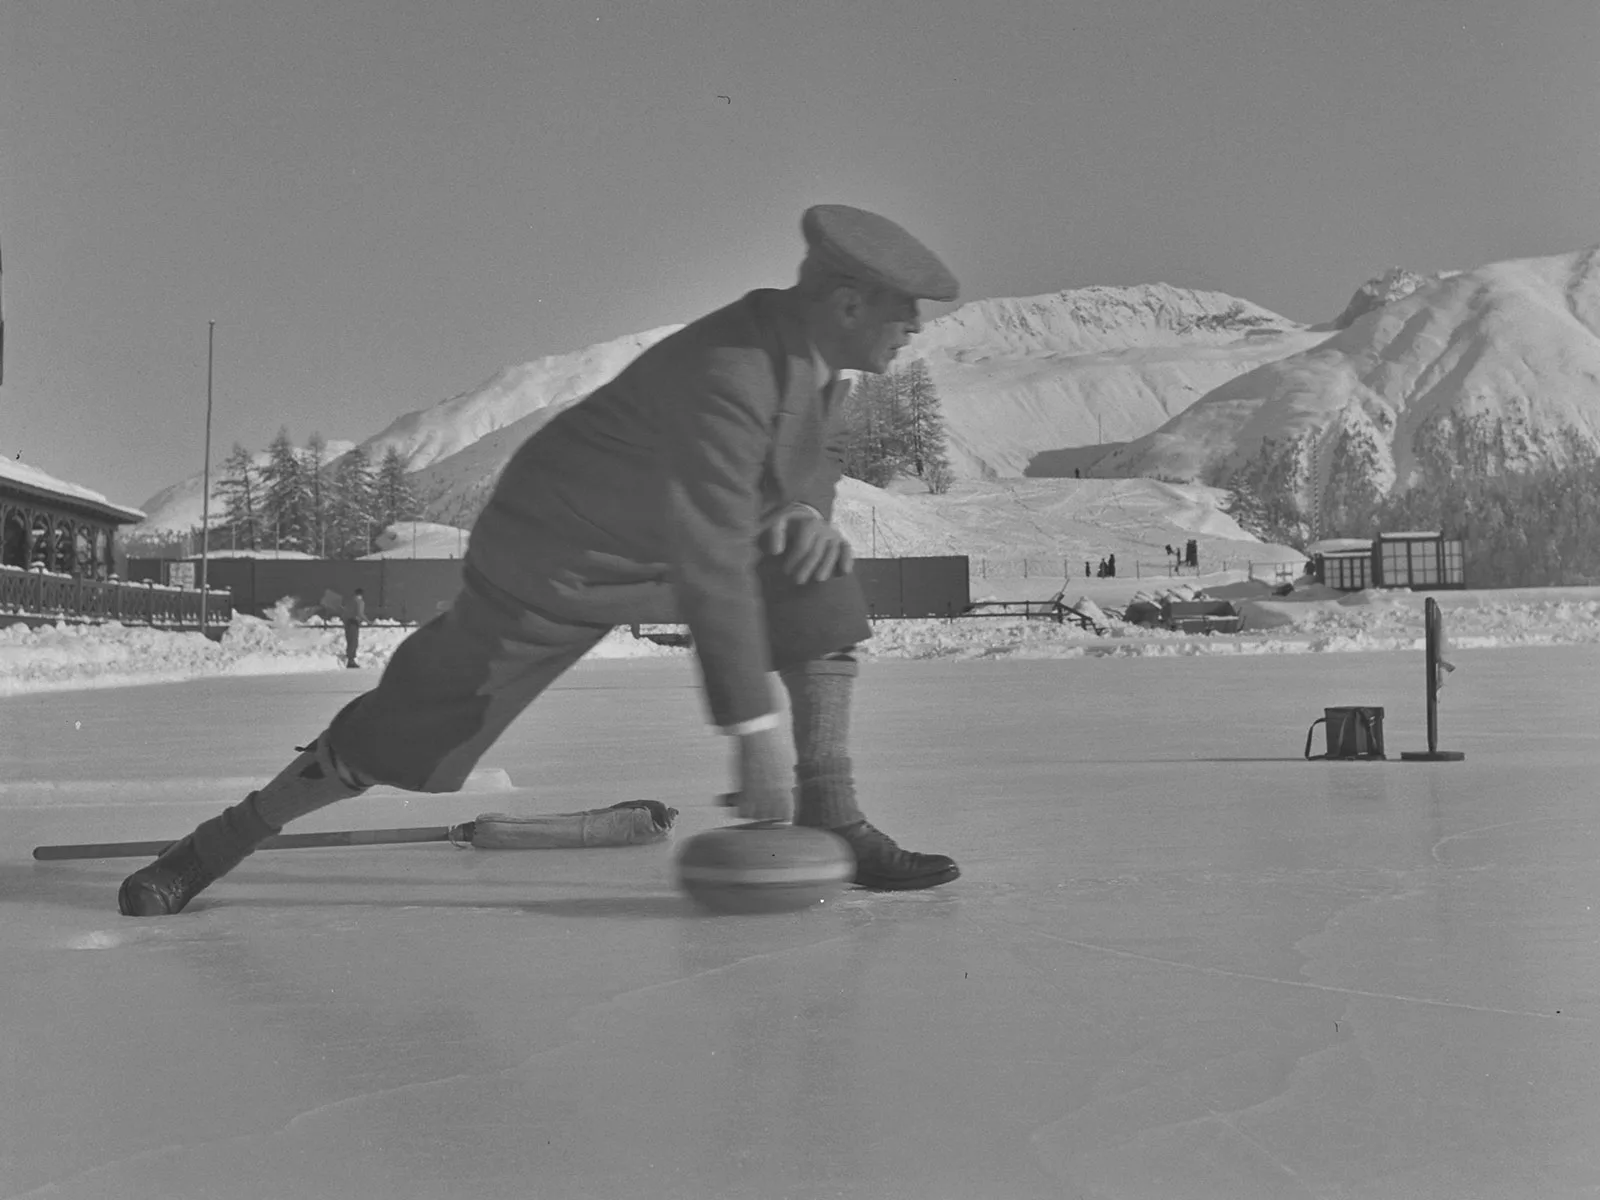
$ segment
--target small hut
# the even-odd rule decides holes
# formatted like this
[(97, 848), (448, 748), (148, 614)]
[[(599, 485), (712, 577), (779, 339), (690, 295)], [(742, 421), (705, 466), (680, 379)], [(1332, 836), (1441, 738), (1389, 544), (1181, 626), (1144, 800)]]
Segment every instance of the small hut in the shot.
[(1328, 539), (1309, 546), (1313, 576), (1329, 587), (1345, 592), (1372, 588), (1408, 588), (1415, 591), (1465, 588), (1463, 540), (1434, 531), (1381, 532), (1375, 539)]

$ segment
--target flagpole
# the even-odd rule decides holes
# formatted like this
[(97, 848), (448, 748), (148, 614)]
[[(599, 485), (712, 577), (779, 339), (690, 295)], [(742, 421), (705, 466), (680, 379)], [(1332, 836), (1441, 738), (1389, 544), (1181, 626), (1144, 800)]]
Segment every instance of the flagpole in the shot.
[(208, 595), (208, 556), (210, 475), (212, 408), (213, 393), (212, 386), (213, 368), (214, 320), (208, 322), (208, 352), (204, 462), (203, 467), (202, 526), (201, 535), (201, 565), (200, 630), (204, 637), (207, 629)]

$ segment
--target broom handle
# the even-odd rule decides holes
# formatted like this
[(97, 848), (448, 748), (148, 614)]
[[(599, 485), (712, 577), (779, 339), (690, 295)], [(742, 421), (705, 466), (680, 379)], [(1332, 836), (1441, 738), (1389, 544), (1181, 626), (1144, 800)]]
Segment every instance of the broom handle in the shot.
[[(459, 830), (467, 842), (471, 842), (471, 828), (463, 826), (418, 827), (376, 830), (355, 830), (275, 835), (260, 843), (257, 849), (280, 849), (451, 841), (452, 832)], [(157, 856), (174, 843), (170, 840), (152, 841), (40, 846), (34, 849), (33, 858), (43, 860), (88, 859)]]

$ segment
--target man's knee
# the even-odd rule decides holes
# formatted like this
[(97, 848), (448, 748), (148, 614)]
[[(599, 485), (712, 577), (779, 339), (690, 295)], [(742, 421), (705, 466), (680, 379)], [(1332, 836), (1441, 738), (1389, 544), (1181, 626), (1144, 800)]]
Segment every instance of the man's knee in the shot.
[(372, 786), (375, 781), (364, 776), (339, 755), (334, 747), (331, 728), (322, 733), (305, 747), (295, 747), (304, 754), (313, 756), (314, 760), (306, 763), (299, 772), (300, 776), (307, 779), (335, 777), (349, 789), (363, 791)]
[(857, 657), (858, 645), (851, 646), (781, 668), (780, 673), (784, 675), (809, 676), (833, 675), (840, 676), (855, 676), (859, 674), (859, 665)]

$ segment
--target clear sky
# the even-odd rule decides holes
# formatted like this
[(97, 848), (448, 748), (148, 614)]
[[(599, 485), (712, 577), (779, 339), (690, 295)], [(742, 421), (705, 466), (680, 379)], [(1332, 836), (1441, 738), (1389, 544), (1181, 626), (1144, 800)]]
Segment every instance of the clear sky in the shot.
[(0, 6), (0, 223), (7, 333), (0, 415), (0, 452), (133, 505), (201, 467), (208, 321), (216, 320), (214, 458), (236, 441), (261, 449), (277, 430), (360, 440), (401, 414), (475, 387), (505, 366), (702, 314), (753, 287), (788, 285), (801, 250), (798, 215), (811, 202), (851, 203), (893, 216), (942, 254), (963, 282), (964, 299), (1158, 281), (1233, 293), (1305, 322), (1331, 319), (1361, 282), (1392, 264), (1427, 271), (1578, 249), (1600, 241), (1600, 10), (1597, 0), (808, 0), (769, 4), (742, 0), (459, 0), (5, 0)]

